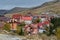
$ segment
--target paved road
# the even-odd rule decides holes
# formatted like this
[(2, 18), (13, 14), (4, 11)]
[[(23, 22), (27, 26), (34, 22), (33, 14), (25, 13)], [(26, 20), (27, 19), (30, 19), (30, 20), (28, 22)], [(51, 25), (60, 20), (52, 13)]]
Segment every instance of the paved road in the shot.
[(22, 39), (16, 36), (9, 35), (5, 34), (0, 34), (0, 40), (22, 40)]

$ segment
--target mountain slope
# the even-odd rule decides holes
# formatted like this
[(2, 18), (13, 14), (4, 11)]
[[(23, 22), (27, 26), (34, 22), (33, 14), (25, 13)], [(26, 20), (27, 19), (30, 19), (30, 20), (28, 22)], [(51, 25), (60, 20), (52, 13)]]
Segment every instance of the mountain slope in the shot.
[(57, 2), (53, 4), (48, 4), (45, 6), (43, 6), (36, 8), (31, 12), (35, 13), (38, 13), (50, 10), (54, 11), (56, 14), (56, 12), (60, 13), (60, 2)]
[(28, 10), (28, 8), (24, 8), (16, 7), (12, 9), (7, 12), (7, 14), (11, 14), (9, 13), (13, 14), (11, 13), (16, 13), (26, 10)]
[(53, 13), (60, 13), (60, 0), (53, 0), (55, 1), (46, 2), (44, 3), (40, 6), (35, 7), (30, 9), (31, 10), (25, 10), (21, 12), (18, 12), (24, 14), (25, 14), (29, 12), (31, 12), (33, 14), (40, 14), (40, 13), (50, 10), (55, 12)]
[[(13, 10), (11, 10), (11, 11), (15, 10), (14, 12), (19, 14), (19, 13), (24, 15), (24, 14), (27, 14), (28, 12), (31, 12), (32, 14), (39, 14), (46, 11), (49, 11), (50, 10), (50, 11), (54, 11), (54, 13), (60, 14), (60, 0), (58, 0), (57, 1), (55, 0), (55, 1), (50, 1), (50, 2), (47, 2), (41, 5), (41, 6), (38, 6), (30, 9), (24, 9), (22, 11), (19, 8), (18, 9), (13, 9)], [(11, 13), (7, 14), (5, 16), (11, 16), (12, 15)], [(17, 12), (15, 12), (16, 10), (18, 10)], [(12, 13), (14, 13), (12, 12)], [(18, 10), (19, 9), (19, 10)]]

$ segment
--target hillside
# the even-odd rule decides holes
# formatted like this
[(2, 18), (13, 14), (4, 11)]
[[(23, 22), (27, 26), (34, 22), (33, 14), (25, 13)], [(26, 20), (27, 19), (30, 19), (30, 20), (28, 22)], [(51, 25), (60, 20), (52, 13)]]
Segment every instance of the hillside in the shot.
[(34, 13), (40, 14), (40, 13), (48, 11), (54, 11), (54, 13), (60, 13), (60, 0), (53, 0), (55, 1), (46, 2), (44, 3), (40, 6), (33, 8), (32, 8), (31, 12)]
[[(24, 9), (22, 8), (21, 10), (18, 8), (10, 10), (12, 11), (12, 15), (10, 11), (9, 14), (7, 14), (5, 16), (12, 16), (13, 14), (15, 14), (15, 13), (19, 13), (19, 14), (26, 14), (26, 13), (31, 12), (32, 14), (39, 14), (46, 11), (53, 11), (54, 13), (60, 14), (60, 1), (58, 0), (57, 1), (50, 1), (50, 2), (43, 3), (41, 6), (38, 6), (33, 8), (26, 8), (26, 9)], [(16, 10), (17, 12), (15, 12)], [(15, 11), (12, 10), (15, 10)], [(22, 9), (23, 9), (23, 10)], [(18, 11), (17, 10), (18, 10)]]
[[(30, 10), (30, 8), (26, 8), (14, 7), (13, 9), (9, 10), (8, 9), (8, 13), (7, 11), (5, 15), (6, 17), (10, 17), (14, 14), (18, 14), (19, 12), (19, 14), (23, 14), (23, 11)], [(22, 13), (20, 13), (20, 12), (21, 12)]]
[(55, 12), (56, 13), (60, 13), (60, 2), (58, 2), (51, 4), (47, 4), (46, 6), (44, 5), (40, 7), (33, 9), (32, 13), (38, 13), (50, 10)]
[(11, 13), (16, 13), (26, 10), (28, 10), (28, 8), (26, 8), (14, 7), (14, 8), (8, 11), (7, 14), (11, 14), (9, 13), (13, 14)]

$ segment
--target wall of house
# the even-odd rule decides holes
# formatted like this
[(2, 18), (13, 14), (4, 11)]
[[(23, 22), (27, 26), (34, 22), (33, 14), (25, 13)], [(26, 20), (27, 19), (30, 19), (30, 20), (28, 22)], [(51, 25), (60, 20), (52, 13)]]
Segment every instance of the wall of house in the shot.
[(11, 26), (11, 30), (17, 30), (17, 23), (11, 23), (10, 26)]
[(25, 24), (31, 24), (32, 22), (32, 20), (27, 20), (23, 22), (25, 22)]

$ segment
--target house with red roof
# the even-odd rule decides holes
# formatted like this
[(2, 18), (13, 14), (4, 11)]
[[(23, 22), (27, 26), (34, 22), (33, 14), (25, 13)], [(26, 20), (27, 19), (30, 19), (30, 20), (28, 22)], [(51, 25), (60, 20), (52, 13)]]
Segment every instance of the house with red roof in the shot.
[(31, 24), (32, 22), (32, 16), (24, 16), (19, 14), (15, 14), (11, 17), (14, 19), (18, 21), (19, 22), (25, 22), (27, 24)]
[(22, 17), (22, 20), (24, 20), (25, 24), (31, 24), (32, 23), (32, 19), (34, 19), (30, 16), (26, 16)]
[(12, 17), (12, 19), (16, 19), (19, 23), (20, 19), (22, 19), (22, 15), (18, 14), (14, 14)]
[(42, 32), (47, 30), (43, 29), (47, 26), (48, 28), (50, 25), (50, 17), (46, 14), (41, 14), (39, 18), (40, 18), (40, 23), (38, 24), (39, 28), (39, 32), (42, 33), (44, 33)]

